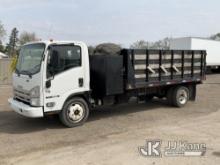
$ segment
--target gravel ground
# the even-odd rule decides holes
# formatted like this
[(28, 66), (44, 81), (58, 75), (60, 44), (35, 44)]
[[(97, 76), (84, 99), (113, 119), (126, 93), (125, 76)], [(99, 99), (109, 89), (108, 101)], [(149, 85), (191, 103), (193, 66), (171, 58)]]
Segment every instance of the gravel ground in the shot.
[[(131, 103), (128, 105), (99, 109), (92, 112), (87, 123), (80, 127), (68, 129), (62, 126), (57, 117), (49, 117), (41, 119), (31, 119), (23, 117), (13, 112), (9, 107), (7, 103), (7, 99), (11, 94), (11, 86), (0, 86), (0, 165), (9, 164), (29, 164), (51, 164), (55, 165), (66, 164), (75, 164), (102, 165), (115, 164), (119, 165), (136, 164), (142, 165), (147, 164), (192, 164), (199, 165), (204, 164), (215, 165), (220, 164), (220, 75), (208, 75), (204, 84), (199, 85), (196, 102), (191, 102), (185, 107), (181, 109), (170, 107), (164, 101), (154, 100), (148, 103), (138, 104)], [(150, 158), (142, 156), (138, 151), (138, 147), (145, 145), (145, 139), (160, 139), (162, 142), (162, 153), (168, 141), (182, 140), (192, 143), (205, 143), (207, 148), (205, 155), (201, 157), (165, 157), (163, 154), (161, 158)]]

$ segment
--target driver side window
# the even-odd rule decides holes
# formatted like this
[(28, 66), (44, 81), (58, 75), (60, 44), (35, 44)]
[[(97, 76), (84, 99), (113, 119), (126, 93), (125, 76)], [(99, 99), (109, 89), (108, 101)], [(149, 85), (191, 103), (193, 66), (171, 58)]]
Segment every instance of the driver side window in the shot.
[[(67, 70), (70, 69), (81, 66), (81, 48), (80, 46), (70, 45), (54, 45), (50, 47), (50, 49), (49, 54), (47, 62), (47, 77), (50, 77), (51, 75), (55, 75), (62, 72)], [(57, 62), (54, 62), (55, 61)]]

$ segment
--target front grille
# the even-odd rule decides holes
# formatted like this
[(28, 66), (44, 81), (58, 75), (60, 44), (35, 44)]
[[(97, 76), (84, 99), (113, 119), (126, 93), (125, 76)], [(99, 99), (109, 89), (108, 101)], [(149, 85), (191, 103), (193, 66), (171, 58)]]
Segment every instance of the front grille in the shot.
[(20, 90), (16, 89), (14, 89), (14, 98), (19, 101), (21, 101), (27, 104), (30, 104), (30, 93), (28, 91), (22, 90), (18, 89)]

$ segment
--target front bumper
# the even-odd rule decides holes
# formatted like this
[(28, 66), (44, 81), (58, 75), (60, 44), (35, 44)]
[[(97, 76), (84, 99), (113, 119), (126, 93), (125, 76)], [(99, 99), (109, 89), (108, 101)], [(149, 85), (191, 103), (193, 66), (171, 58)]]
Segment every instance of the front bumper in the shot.
[(21, 115), (32, 118), (39, 118), (44, 117), (43, 108), (41, 107), (32, 107), (23, 103), (13, 99), (14, 98), (9, 98), (8, 101), (10, 105), (13, 110)]

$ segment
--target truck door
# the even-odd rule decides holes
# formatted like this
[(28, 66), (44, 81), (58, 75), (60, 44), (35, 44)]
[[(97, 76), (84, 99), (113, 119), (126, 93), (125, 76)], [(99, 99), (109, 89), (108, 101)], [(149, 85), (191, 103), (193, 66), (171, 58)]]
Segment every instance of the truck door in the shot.
[(68, 96), (72, 93), (77, 93), (83, 91), (84, 91), (84, 81), (85, 77), (84, 70), (82, 63), (82, 51), (80, 46), (79, 45), (67, 44), (58, 44), (56, 45), (52, 45), (48, 47), (48, 56), (46, 70), (46, 79), (44, 91), (44, 112), (54, 111), (63, 109), (62, 108), (63, 104)]

